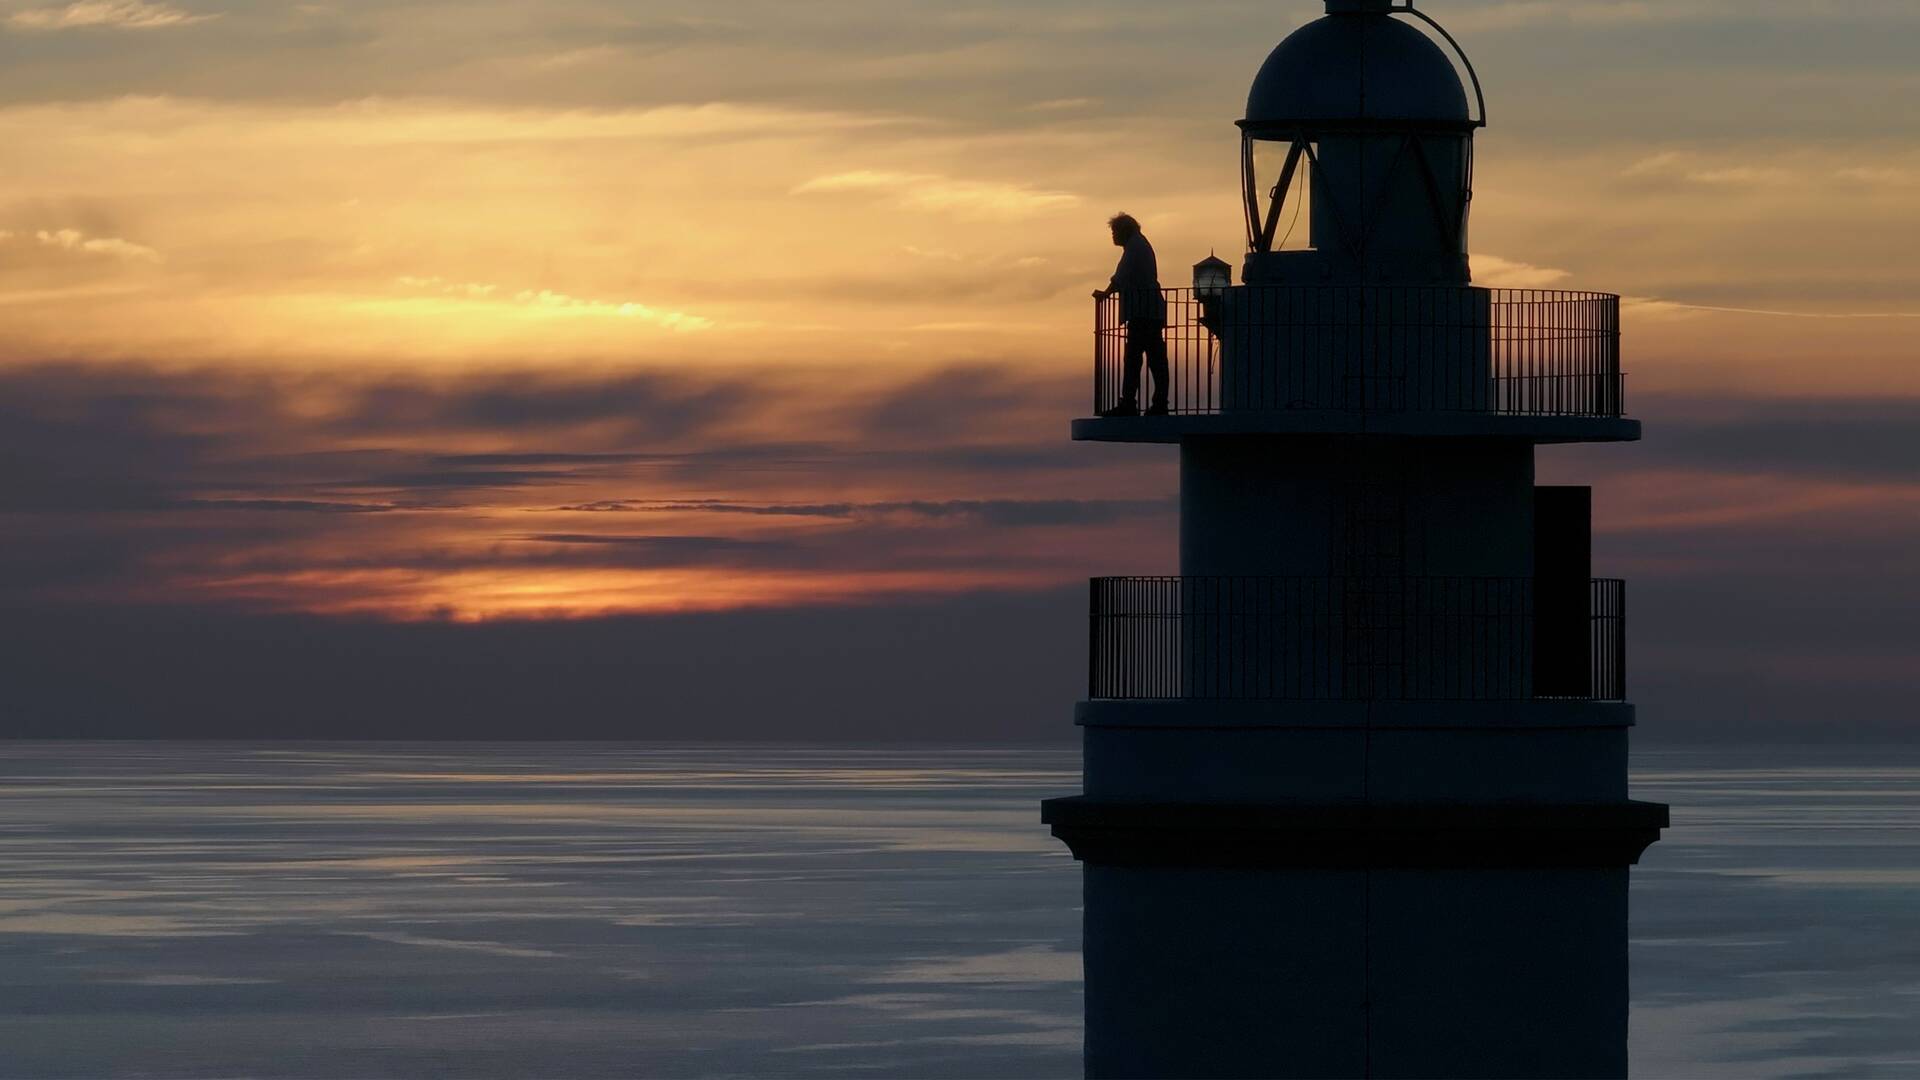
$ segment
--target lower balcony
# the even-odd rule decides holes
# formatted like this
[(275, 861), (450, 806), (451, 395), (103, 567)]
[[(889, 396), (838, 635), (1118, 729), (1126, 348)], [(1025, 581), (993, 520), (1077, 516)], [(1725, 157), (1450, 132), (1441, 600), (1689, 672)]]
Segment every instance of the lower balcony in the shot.
[(1093, 700), (1335, 702), (1502, 702), (1548, 700), (1614, 702), (1625, 701), (1625, 584), (1619, 580), (1559, 581), (1528, 578), (1356, 577), (1130, 577), (1092, 580), (1088, 697)]

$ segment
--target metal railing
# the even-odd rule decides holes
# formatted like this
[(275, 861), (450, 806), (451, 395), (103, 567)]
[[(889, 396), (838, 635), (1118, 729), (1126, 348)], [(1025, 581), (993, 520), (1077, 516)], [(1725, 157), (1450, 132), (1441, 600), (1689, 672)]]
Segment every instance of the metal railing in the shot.
[(1626, 697), (1626, 586), (1624, 581), (1616, 579), (1595, 579), (1590, 586), (1589, 643), (1592, 676), (1591, 695), (1593, 700), (1624, 701)]
[[(1619, 350), (1619, 297), (1601, 293), (1469, 287), (1364, 285), (1360, 286), (1246, 286), (1231, 288), (1220, 300), (1202, 303), (1191, 289), (1166, 289), (1170, 413), (1191, 415), (1241, 411), (1462, 412), (1517, 416), (1621, 417), (1625, 404)], [(1128, 339), (1118, 295), (1096, 301), (1094, 410), (1104, 413), (1121, 403)], [(1139, 406), (1147, 405), (1149, 376), (1143, 371)]]
[[(1616, 701), (1625, 699), (1625, 586), (1618, 580), (1593, 580), (1585, 608), (1536, 613), (1533, 578), (1363, 578), (1097, 578), (1091, 581), (1089, 695), (1092, 699), (1474, 701), (1560, 699)], [(1566, 658), (1585, 652), (1579, 676), (1568, 678)], [(1553, 687), (1534, 691), (1539, 672), (1548, 670)]]

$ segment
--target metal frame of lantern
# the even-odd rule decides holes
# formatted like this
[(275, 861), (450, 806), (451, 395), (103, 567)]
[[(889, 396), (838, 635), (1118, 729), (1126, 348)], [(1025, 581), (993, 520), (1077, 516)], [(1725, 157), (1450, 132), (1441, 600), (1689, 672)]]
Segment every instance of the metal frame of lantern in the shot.
[[(1439, 182), (1420, 136), (1456, 132), (1462, 140), (1462, 204), (1447, 236), (1449, 246), (1458, 246), (1464, 235), (1472, 197), (1474, 149), (1471, 133), (1487, 124), (1485, 94), (1473, 63), (1455, 38), (1444, 27), (1409, 1), (1403, 6), (1393, 6), (1386, 11), (1415, 16), (1443, 39), (1464, 67), (1474, 91), (1477, 117), (1462, 122), (1341, 119), (1337, 120), (1241, 120), (1243, 200), (1249, 252), (1271, 252), (1280, 215), (1303, 159), (1310, 165), (1308, 184), (1321, 168), (1315, 146), (1321, 136), (1401, 134), (1401, 141), (1388, 172), (1397, 172), (1411, 153), (1436, 218), (1445, 228), (1451, 216), (1442, 204)], [(1288, 155), (1262, 214), (1254, 149), (1255, 142), (1290, 143)], [(1314, 197), (1324, 200), (1350, 253), (1357, 258), (1363, 256), (1372, 232), (1368, 222), (1378, 218), (1374, 212), (1359, 217), (1363, 230), (1355, 237), (1346, 211), (1328, 192), (1314, 192)]]
[[(1433, 121), (1359, 126), (1352, 120), (1333, 123), (1307, 121), (1261, 123), (1256, 130), (1243, 120), (1243, 181), (1249, 252), (1272, 251), (1279, 217), (1303, 160), (1310, 166), (1309, 178), (1321, 167), (1313, 144), (1326, 135), (1399, 133), (1402, 137), (1388, 172), (1391, 176), (1411, 158), (1438, 222), (1448, 231), (1445, 237), (1450, 248), (1458, 247), (1466, 228), (1473, 181), (1473, 144), (1467, 134), (1485, 121), (1446, 126)], [(1421, 139), (1451, 129), (1460, 131), (1462, 167), (1461, 188), (1465, 196), (1456, 214), (1443, 205), (1439, 180)], [(1356, 258), (1364, 253), (1372, 236), (1373, 207), (1358, 217), (1359, 229), (1332, 193), (1318, 189), (1312, 194), (1329, 209), (1345, 245)], [(1254, 142), (1284, 142), (1291, 144), (1282, 172), (1268, 195), (1268, 205), (1262, 215), (1254, 157)]]
[(1193, 293), (1200, 306), (1199, 323), (1208, 331), (1203, 335), (1206, 353), (1206, 385), (1212, 387), (1215, 377), (1219, 306), (1227, 291), (1232, 285), (1232, 265), (1211, 252), (1209, 256), (1193, 266)]
[(1193, 287), (1196, 297), (1203, 302), (1217, 301), (1232, 284), (1232, 265), (1211, 252), (1208, 257), (1195, 264), (1193, 268)]

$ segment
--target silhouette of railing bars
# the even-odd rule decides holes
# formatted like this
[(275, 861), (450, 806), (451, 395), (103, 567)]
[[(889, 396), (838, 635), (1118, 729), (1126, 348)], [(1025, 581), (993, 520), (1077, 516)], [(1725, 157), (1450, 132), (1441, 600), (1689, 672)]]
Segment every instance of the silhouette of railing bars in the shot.
[[(1603, 293), (1465, 287), (1367, 286), (1246, 286), (1230, 289), (1222, 300), (1203, 304), (1190, 289), (1166, 289), (1171, 413), (1190, 415), (1239, 411), (1460, 412), (1515, 416), (1621, 417), (1624, 409), (1624, 379), (1620, 370), (1619, 298)], [(1120, 404), (1127, 338), (1117, 295), (1095, 301), (1095, 410), (1102, 413)], [(1142, 400), (1150, 378), (1143, 370)]]
[(1593, 696), (1594, 700), (1623, 701), (1626, 697), (1626, 590), (1624, 581), (1613, 579), (1597, 579), (1592, 582), (1590, 617), (1591, 634), (1590, 644), (1593, 660)]
[[(1434, 578), (1130, 577), (1091, 580), (1090, 699), (1351, 701), (1505, 701), (1533, 699), (1534, 623), (1532, 578)], [(1624, 582), (1598, 579), (1592, 583), (1590, 634), (1591, 692), (1573, 700), (1619, 701), (1625, 699)]]

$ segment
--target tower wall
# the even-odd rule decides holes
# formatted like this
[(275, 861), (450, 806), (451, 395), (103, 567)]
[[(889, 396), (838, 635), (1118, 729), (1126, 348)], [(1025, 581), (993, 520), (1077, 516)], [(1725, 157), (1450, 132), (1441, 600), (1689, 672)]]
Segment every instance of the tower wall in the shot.
[(1627, 873), (1626, 867), (1449, 869), (1199, 868), (1089, 866), (1085, 869), (1087, 1009), (1086, 1073), (1090, 1077), (1569, 1077), (1624, 1076), (1627, 1026)]
[(1088, 798), (1177, 803), (1267, 803), (1285, 805), (1358, 802), (1417, 803), (1603, 803), (1625, 801), (1628, 733), (1634, 721), (1632, 706), (1600, 702), (1376, 703), (1105, 702), (1083, 702), (1077, 711), (1082, 731), (1084, 790)]
[(1319, 437), (1222, 436), (1188, 438), (1181, 445), (1180, 565), (1183, 576), (1385, 576), (1522, 578), (1533, 575), (1533, 445), (1515, 440), (1410, 440), (1375, 436)]
[(1493, 291), (1466, 285), (1466, 255), (1456, 253), (1457, 274), (1437, 283), (1433, 274), (1364, 273), (1344, 250), (1316, 250), (1249, 253), (1243, 270), (1246, 286), (1225, 289), (1209, 309), (1210, 327), (1219, 344), (1219, 404), (1225, 413), (1318, 410), (1485, 412), (1493, 403), (1492, 339), (1494, 324)]

